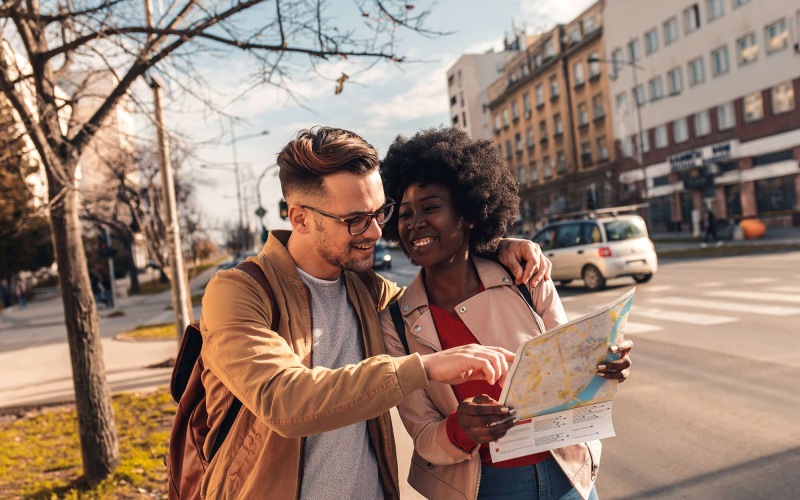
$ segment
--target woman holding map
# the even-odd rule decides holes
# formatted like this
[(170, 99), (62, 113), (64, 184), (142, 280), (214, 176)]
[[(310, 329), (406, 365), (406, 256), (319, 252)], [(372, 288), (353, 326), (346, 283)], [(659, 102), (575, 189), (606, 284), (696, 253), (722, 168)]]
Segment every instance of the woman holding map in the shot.
[[(476, 256), (492, 252), (508, 226), (517, 218), (519, 201), (516, 185), (495, 145), (488, 141), (473, 141), (459, 128), (426, 129), (409, 139), (398, 137), (391, 146), (381, 167), (386, 195), (401, 201), (393, 219), (384, 228), (385, 239), (400, 242), (405, 253), (422, 268), (394, 307), (381, 312), (381, 325), (388, 353), (395, 356), (412, 352), (427, 353), (470, 343), (499, 346), (514, 351), (524, 341), (568, 321), (555, 287), (550, 280), (529, 284), (530, 299), (525, 298), (505, 269), (496, 263)], [(597, 499), (594, 487), (600, 456), (599, 440), (493, 464), (488, 444), (502, 437), (515, 423), (515, 410), (497, 403), (502, 387), (486, 383), (468, 382), (454, 387), (431, 383), (428, 389), (407, 396), (398, 409), (415, 446), (408, 483), (428, 498), (577, 499)], [(620, 359), (598, 366), (597, 376), (622, 381), (629, 375), (631, 342), (625, 341), (611, 350), (621, 354)], [(406, 336), (402, 340), (394, 326), (402, 323)]]

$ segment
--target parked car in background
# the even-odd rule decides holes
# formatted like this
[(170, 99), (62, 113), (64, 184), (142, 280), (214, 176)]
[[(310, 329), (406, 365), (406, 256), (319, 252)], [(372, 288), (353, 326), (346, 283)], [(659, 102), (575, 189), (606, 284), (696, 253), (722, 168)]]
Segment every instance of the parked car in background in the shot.
[(375, 248), (375, 258), (373, 266), (374, 269), (386, 270), (390, 270), (392, 266), (392, 258), (387, 244), (383, 239), (376, 241)]
[(602, 217), (560, 221), (548, 224), (536, 233), (532, 239), (535, 243), (539, 244), (546, 257), (552, 261), (552, 279), (564, 285), (575, 279), (582, 279), (586, 287), (592, 290), (604, 289), (607, 279), (630, 276), (638, 283), (648, 282), (657, 271), (658, 261), (653, 242), (649, 239), (645, 222), (642, 218), (636, 215), (613, 215)]
[(246, 251), (229, 260), (224, 261), (219, 264), (218, 267), (219, 270), (225, 270), (230, 269), (234, 267), (248, 258), (254, 256), (258, 255), (259, 251)]

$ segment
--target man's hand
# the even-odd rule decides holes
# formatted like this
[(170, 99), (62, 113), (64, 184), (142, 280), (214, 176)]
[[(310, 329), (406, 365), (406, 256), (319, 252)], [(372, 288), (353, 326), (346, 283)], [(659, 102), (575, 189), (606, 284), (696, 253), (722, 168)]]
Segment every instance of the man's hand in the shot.
[(481, 395), (466, 399), (459, 404), (457, 411), (458, 424), (475, 443), (482, 444), (500, 439), (514, 426), (517, 420), (515, 417), (516, 411), (502, 405), (487, 395)]
[(499, 383), (502, 387), (510, 366), (514, 359), (515, 354), (501, 347), (483, 346), (476, 344), (470, 344), (434, 353), (421, 356), (428, 379), (452, 385), (474, 380), (484, 380), (491, 384)]
[[(541, 281), (550, 279), (552, 264), (543, 254), (538, 244), (526, 239), (502, 238), (498, 246), (498, 260), (511, 270), (516, 280), (516, 284), (530, 283), (532, 287), (538, 286)], [(522, 264), (526, 265), (523, 270)]]
[(623, 340), (620, 344), (610, 346), (609, 351), (616, 354), (620, 354), (620, 359), (608, 362), (602, 363), (597, 366), (598, 370), (597, 375), (606, 379), (617, 380), (621, 383), (627, 379), (630, 373), (630, 368), (632, 363), (630, 357), (630, 352), (633, 347), (633, 342), (629, 340)]

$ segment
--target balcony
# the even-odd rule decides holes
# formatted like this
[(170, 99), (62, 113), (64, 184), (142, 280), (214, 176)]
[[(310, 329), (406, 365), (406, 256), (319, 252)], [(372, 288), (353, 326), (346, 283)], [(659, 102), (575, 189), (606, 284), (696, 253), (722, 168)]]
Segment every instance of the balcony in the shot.
[(592, 155), (589, 151), (588, 153), (582, 153), (581, 156), (581, 160), (582, 166), (587, 167), (592, 165), (593, 164)]
[(549, 138), (547, 134), (543, 134), (540, 138), (540, 143), (542, 143), (543, 144), (548, 142), (549, 140)]
[(595, 110), (593, 121), (595, 122), (599, 122), (604, 120), (606, 115), (605, 115), (604, 111), (600, 111), (599, 113), (596, 111)]

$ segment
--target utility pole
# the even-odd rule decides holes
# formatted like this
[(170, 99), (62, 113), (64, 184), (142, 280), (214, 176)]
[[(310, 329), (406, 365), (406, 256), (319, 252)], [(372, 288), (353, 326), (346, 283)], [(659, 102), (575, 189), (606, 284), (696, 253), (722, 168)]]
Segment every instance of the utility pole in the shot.
[(232, 145), (234, 164), (234, 168), (236, 187), (239, 222), (239, 230), (241, 250), (242, 255), (247, 249), (247, 245), (244, 225), (243, 212), (243, 205), (241, 191), (237, 150), (236, 145), (236, 138), (233, 119), (231, 117), (230, 122), (231, 143)]
[(113, 255), (114, 252), (111, 251), (111, 234), (108, 225), (104, 226), (105, 240), (109, 251), (108, 254), (109, 281), (110, 285), (109, 295), (110, 301), (108, 304), (109, 309), (114, 309), (116, 306), (116, 292), (115, 275)]
[[(155, 76), (151, 72), (148, 76), (148, 82), (153, 92), (153, 96), (157, 134), (158, 156), (161, 175), (163, 202), (171, 278), (172, 304), (175, 315), (176, 333), (180, 341), (184, 331), (191, 321), (191, 311), (188, 306), (189, 298), (185, 273), (179, 227), (177, 216), (177, 205), (175, 195), (174, 177), (171, 162), (167, 133), (164, 123), (163, 110), (161, 98), (161, 86)], [(145, 15), (148, 28), (153, 26), (152, 5), (151, 0), (145, 0)], [(153, 37), (149, 35), (148, 45)]]

